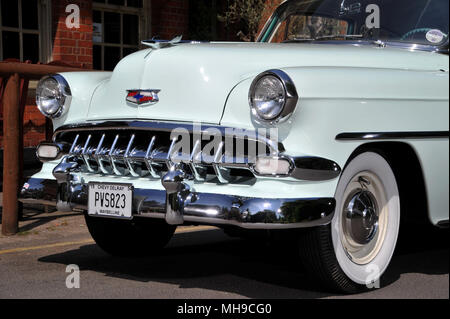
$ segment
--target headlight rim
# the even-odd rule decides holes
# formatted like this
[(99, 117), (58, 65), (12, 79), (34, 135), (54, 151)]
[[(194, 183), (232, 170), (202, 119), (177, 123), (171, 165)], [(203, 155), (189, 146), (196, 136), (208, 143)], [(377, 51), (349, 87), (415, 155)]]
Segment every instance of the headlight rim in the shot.
[[(254, 79), (250, 87), (248, 101), (249, 99), (249, 103), (253, 117), (258, 123), (263, 124), (274, 125), (282, 123), (289, 119), (294, 112), (296, 108), (298, 100), (298, 96), (296, 88), (294, 83), (287, 73), (281, 70), (277, 69), (272, 69), (261, 73)], [(257, 85), (261, 79), (266, 76), (273, 76), (277, 78), (282, 84), (284, 88), (286, 99), (283, 107), (281, 112), (273, 119), (265, 119), (259, 115), (256, 109), (254, 102), (254, 96), (256, 89)]]
[(52, 119), (57, 119), (63, 116), (67, 111), (71, 103), (72, 95), (70, 87), (66, 79), (62, 75), (58, 74), (50, 74), (52, 75), (45, 76), (38, 82), (37, 91), (43, 82), (49, 79), (53, 79), (57, 82), (59, 91), (62, 96), (64, 96), (64, 103), (60, 104), (58, 111), (53, 114), (49, 114), (43, 110), (37, 94), (36, 95), (36, 104), (40, 112), (46, 117)]

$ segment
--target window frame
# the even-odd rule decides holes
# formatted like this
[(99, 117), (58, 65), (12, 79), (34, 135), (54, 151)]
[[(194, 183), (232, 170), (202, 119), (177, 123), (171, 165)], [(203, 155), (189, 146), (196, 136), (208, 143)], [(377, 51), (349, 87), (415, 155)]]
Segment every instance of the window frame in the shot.
[[(3, 31), (19, 33), (19, 60), (24, 62), (24, 47), (23, 42), (24, 34), (31, 34), (38, 35), (39, 39), (38, 43), (39, 43), (39, 62), (46, 63), (50, 61), (52, 49), (51, 46), (51, 0), (37, 0), (38, 14), (38, 29), (36, 30), (23, 28), (22, 5), (22, 0), (18, 0), (18, 27), (8, 27), (2, 25), (1, 5), (0, 8), (0, 61), (6, 60), (3, 54)], [(6, 2), (10, 0), (2, 0)]]
[[(143, 8), (129, 7), (127, 5), (129, 0), (124, 0), (124, 5), (109, 4), (107, 0), (106, 3), (93, 2), (93, 11), (101, 11), (101, 18), (103, 26), (102, 33), (102, 42), (93, 42), (93, 46), (99, 46), (101, 51), (101, 70), (105, 70), (105, 47), (113, 47), (120, 48), (120, 59), (123, 59), (124, 55), (124, 49), (136, 49), (138, 50), (142, 48), (140, 41), (146, 39), (151, 33), (151, 1), (143, 0)], [(120, 13), (120, 43), (111, 43), (105, 42), (105, 33), (104, 16), (105, 12)], [(136, 45), (124, 44), (123, 16), (127, 14), (136, 15), (139, 17), (138, 38), (138, 44)]]

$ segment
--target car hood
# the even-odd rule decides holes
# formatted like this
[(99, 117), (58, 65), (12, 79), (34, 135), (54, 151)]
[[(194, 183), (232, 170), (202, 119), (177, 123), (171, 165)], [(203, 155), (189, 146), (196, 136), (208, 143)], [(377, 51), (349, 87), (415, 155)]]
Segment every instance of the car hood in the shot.
[[(216, 125), (220, 122), (228, 96), (235, 86), (244, 80), (270, 69), (282, 69), (308, 67), (406, 69), (433, 71), (448, 67), (448, 57), (436, 58), (437, 53), (423, 52), (373, 46), (317, 44), (278, 44), (256, 43), (207, 43), (203, 44), (182, 44), (167, 48), (142, 50), (123, 59), (116, 67), (110, 79), (102, 83), (93, 94), (88, 116), (89, 120), (125, 119), (162, 120), (212, 123)], [(127, 89), (160, 90), (158, 104), (138, 106), (126, 102)], [(248, 101), (242, 100), (242, 108), (248, 107)]]

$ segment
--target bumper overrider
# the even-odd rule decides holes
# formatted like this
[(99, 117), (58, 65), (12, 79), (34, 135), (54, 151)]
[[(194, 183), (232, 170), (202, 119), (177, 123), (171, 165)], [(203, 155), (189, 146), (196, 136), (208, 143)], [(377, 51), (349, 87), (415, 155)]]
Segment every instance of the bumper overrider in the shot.
[[(161, 219), (172, 225), (195, 224), (204, 224), (222, 226), (236, 226), (248, 229), (287, 229), (312, 227), (329, 224), (333, 218), (335, 207), (335, 198), (260, 198), (214, 193), (204, 193), (195, 191), (195, 183), (208, 181), (206, 175), (209, 168), (202, 163), (192, 166), (192, 159), (197, 156), (194, 151), (187, 159), (176, 164), (172, 161), (170, 149), (161, 157), (163, 147), (156, 152), (149, 152), (155, 141), (155, 136), (149, 138), (151, 145), (143, 147), (132, 141), (143, 141), (142, 135), (137, 137), (132, 124), (128, 124), (121, 134), (127, 136), (124, 140), (124, 151), (119, 151), (120, 139), (118, 133), (109, 148), (103, 149), (101, 144), (108, 140), (104, 133), (107, 127), (101, 126), (102, 130), (92, 130), (92, 127), (63, 129), (55, 133), (54, 141), (62, 150), (67, 149), (60, 162), (53, 170), (53, 179), (45, 179), (31, 178), (23, 187), (19, 199), (24, 203), (52, 205), (63, 211), (88, 211), (88, 203), (89, 183), (84, 182), (83, 173), (94, 174), (93, 170), (102, 170), (103, 175), (107, 172), (114, 174), (146, 174), (151, 178), (160, 179), (164, 190), (133, 188), (132, 216)], [(339, 176), (340, 168), (334, 162), (318, 158), (297, 158), (289, 157), (292, 165), (288, 178), (312, 180), (330, 180)], [(213, 162), (210, 171), (216, 174), (216, 183), (231, 183), (236, 176), (236, 164), (225, 165), (223, 159)], [(156, 162), (155, 158), (165, 158), (166, 169), (155, 174), (155, 168), (163, 167)], [(61, 142), (67, 137), (74, 140), (73, 144)], [(83, 134), (76, 133), (85, 129), (90, 133), (83, 138)], [(103, 132), (95, 142), (94, 132)], [(102, 182), (102, 175), (98, 174), (97, 182)], [(143, 172), (142, 167), (148, 167), (148, 172)], [(119, 167), (125, 167), (127, 171), (120, 171)], [(244, 166), (249, 167), (248, 161), (244, 161)], [(115, 126), (114, 135), (119, 130)], [(201, 172), (205, 172), (205, 177), (201, 177)], [(89, 143), (98, 146), (92, 148)], [(219, 185), (211, 189), (220, 189)], [(257, 175), (256, 171), (252, 169), (253, 174)], [(154, 159), (150, 154), (156, 154)]]

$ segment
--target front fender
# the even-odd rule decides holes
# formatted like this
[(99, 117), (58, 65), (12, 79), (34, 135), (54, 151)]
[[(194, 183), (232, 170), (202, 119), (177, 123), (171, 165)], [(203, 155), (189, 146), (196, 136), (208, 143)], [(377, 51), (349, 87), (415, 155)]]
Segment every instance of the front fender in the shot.
[(101, 83), (108, 80), (111, 76), (111, 72), (72, 72), (68, 73), (61, 73), (68, 83), (70, 87), (72, 95), (72, 100), (68, 111), (60, 118), (53, 120), (54, 130), (64, 125), (74, 123), (82, 123), (86, 121), (90, 105), (90, 102), (95, 91)]
[[(440, 71), (436, 72), (393, 69), (327, 67), (282, 68), (291, 78), (296, 86), (299, 98), (296, 110), (289, 120), (277, 126), (279, 138), (289, 152), (319, 156), (332, 159), (343, 167), (351, 153), (358, 147), (358, 143), (339, 143), (335, 138), (339, 133), (347, 132), (441, 131), (448, 131), (448, 119), (449, 73)], [(253, 120), (248, 102), (248, 94), (253, 77), (242, 82), (231, 92), (227, 102), (221, 124), (225, 126), (255, 129), (268, 127), (257, 123)]]
[[(295, 83), (299, 97), (296, 111), (288, 121), (279, 125), (279, 138), (288, 154), (299, 156), (304, 155), (323, 157), (335, 161), (339, 166), (344, 167), (352, 153), (365, 142), (361, 140), (347, 141), (336, 140), (338, 134), (350, 132), (449, 132), (449, 73), (442, 71), (437, 72), (413, 70), (368, 68), (313, 67), (283, 69)], [(424, 172), (428, 194), (430, 219), (435, 223), (448, 217), (448, 196), (439, 198), (433, 194), (442, 194), (441, 190), (448, 190), (448, 138), (434, 140), (402, 139), (416, 150)], [(254, 129), (262, 126), (253, 121), (248, 103), (248, 93), (253, 77), (239, 84), (230, 95), (221, 124), (227, 126)], [(436, 150), (444, 152), (436, 158)]]

